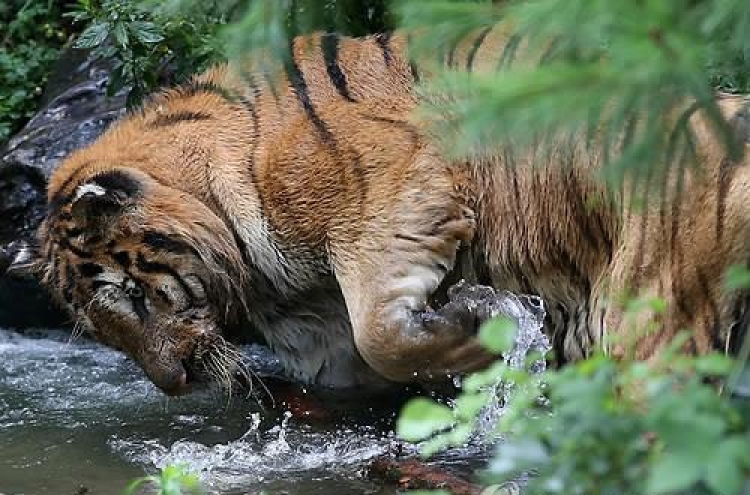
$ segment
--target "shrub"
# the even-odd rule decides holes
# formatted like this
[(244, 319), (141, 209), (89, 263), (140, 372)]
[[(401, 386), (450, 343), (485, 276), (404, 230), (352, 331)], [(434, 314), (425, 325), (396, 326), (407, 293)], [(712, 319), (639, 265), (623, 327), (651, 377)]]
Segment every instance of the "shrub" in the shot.
[(128, 88), (127, 105), (132, 107), (140, 103), (143, 97), (160, 86), (170, 85), (184, 80), (191, 75), (224, 58), (223, 51), (216, 35), (218, 30), (225, 22), (230, 9), (226, 8), (228, 2), (214, 1), (196, 2), (187, 9), (179, 11), (163, 6), (146, 9), (143, 4), (133, 0), (78, 0), (75, 9), (65, 14), (77, 23), (85, 22), (85, 27), (74, 44), (77, 48), (91, 49), (94, 56), (112, 60), (113, 68), (107, 91), (111, 94), (123, 88)]
[(69, 29), (61, 21), (61, 13), (57, 3), (46, 0), (7, 0), (0, 3), (0, 145), (21, 127), (35, 111), (51, 68), (58, 55), (60, 48), (69, 36)]

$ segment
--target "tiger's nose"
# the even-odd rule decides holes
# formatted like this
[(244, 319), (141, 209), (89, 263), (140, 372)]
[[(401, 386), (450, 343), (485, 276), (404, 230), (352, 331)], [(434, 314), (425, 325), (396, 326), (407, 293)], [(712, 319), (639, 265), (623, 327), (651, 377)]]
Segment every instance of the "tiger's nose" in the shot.
[(189, 394), (192, 390), (192, 386), (188, 378), (188, 373), (184, 365), (181, 363), (177, 368), (158, 377), (153, 377), (152, 380), (154, 384), (166, 394), (170, 396), (179, 396)]

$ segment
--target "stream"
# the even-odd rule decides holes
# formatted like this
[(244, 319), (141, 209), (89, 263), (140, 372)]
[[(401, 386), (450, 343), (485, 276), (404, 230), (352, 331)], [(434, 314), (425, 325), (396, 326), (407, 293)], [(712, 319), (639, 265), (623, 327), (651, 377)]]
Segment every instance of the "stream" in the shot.
[[(167, 398), (146, 379), (139, 368), (119, 353), (82, 338), (71, 341), (69, 332), (58, 330), (39, 330), (22, 334), (0, 328), (0, 495), (48, 495), (119, 494), (133, 478), (153, 473), (167, 464), (183, 464), (200, 476), (208, 493), (225, 495), (262, 493), (297, 495), (320, 494), (394, 494), (398, 491), (366, 478), (367, 462), (400, 443), (390, 428), (394, 415), (381, 421), (343, 420), (333, 425), (301, 421), (284, 412), (269, 413), (252, 400), (202, 392), (179, 398)], [(517, 360), (533, 349), (545, 350), (548, 344), (540, 332), (544, 309), (530, 311), (512, 294), (499, 301), (503, 313), (517, 317), (520, 329), (515, 350), (506, 360)], [(467, 472), (482, 465), (489, 450), (485, 441), (477, 441), (439, 456), (435, 461)], [(489, 425), (503, 411), (500, 401), (487, 409), (481, 422)]]

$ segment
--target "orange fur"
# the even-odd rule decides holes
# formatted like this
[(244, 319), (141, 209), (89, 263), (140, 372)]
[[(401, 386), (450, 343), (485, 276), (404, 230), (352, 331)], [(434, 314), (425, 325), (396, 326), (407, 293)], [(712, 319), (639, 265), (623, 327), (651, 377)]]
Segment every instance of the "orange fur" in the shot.
[[(692, 344), (699, 353), (729, 343), (728, 329), (736, 318), (736, 299), (720, 295), (721, 271), (731, 263), (746, 261), (750, 252), (744, 197), (749, 185), (744, 164), (727, 166), (711, 133), (695, 123), (703, 141), (700, 157), (708, 172), (689, 176), (687, 191), (696, 198), (688, 203), (668, 194), (668, 208), (650, 207), (643, 214), (626, 209), (606, 193), (593, 174), (602, 164), (597, 150), (561, 141), (549, 158), (551, 167), (534, 168), (535, 152), (514, 153), (500, 148), (458, 164), (445, 158), (412, 114), (419, 100), (403, 39), (384, 35), (358, 40), (317, 35), (296, 41), (292, 66), (270, 71), (256, 60), (237, 66), (215, 68), (184, 86), (158, 96), (113, 127), (93, 145), (70, 156), (49, 182), (50, 212), (40, 231), (46, 283), (68, 309), (100, 340), (121, 349), (138, 361), (152, 380), (168, 393), (185, 393), (199, 374), (213, 373), (202, 354), (226, 356), (235, 327), (259, 331), (298, 379), (326, 386), (383, 387), (389, 383), (439, 379), (449, 373), (476, 370), (492, 360), (474, 338), (484, 300), (471, 307), (453, 300), (434, 310), (428, 306), (448, 279), (462, 277), (498, 288), (540, 294), (547, 302), (550, 332), (560, 361), (582, 358), (598, 345), (605, 331), (621, 331), (621, 313), (608, 301), (626, 285), (664, 294), (674, 307), (662, 320), (665, 331), (640, 342), (639, 357), (649, 357), (685, 325), (697, 328)], [(482, 70), (494, 67), (503, 32), (483, 32), (484, 44), (462, 43), (453, 55), (453, 63)], [(677, 225), (675, 240), (661, 229), (665, 223)], [(739, 111), (733, 100), (727, 115)]]

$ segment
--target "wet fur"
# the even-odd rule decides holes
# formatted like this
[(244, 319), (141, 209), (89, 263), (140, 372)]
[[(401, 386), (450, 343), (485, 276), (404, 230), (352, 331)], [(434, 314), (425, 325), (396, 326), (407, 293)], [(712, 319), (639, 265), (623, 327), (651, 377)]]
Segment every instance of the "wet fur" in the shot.
[[(737, 300), (720, 295), (722, 269), (750, 256), (747, 198), (749, 176), (745, 164), (728, 164), (710, 130), (700, 127), (705, 175), (690, 174), (679, 197), (669, 193), (662, 204), (636, 213), (605, 192), (592, 175), (601, 165), (601, 156), (580, 142), (564, 142), (548, 157), (551, 167), (533, 168), (538, 156), (497, 147), (458, 164), (445, 159), (413, 112), (421, 97), (414, 89), (416, 77), (430, 77), (428, 68), (417, 72), (405, 53), (405, 40), (388, 34), (357, 40), (328, 35), (296, 40), (292, 64), (267, 72), (258, 64), (216, 68), (180, 88), (156, 96), (139, 111), (122, 120), (94, 144), (71, 155), (49, 180), (49, 214), (40, 231), (45, 282), (64, 305), (99, 339), (128, 353), (167, 393), (184, 393), (179, 373), (203, 355), (201, 342), (237, 338), (232, 327), (261, 333), (297, 379), (325, 386), (375, 388), (480, 368), (493, 359), (476, 342), (477, 313), (454, 302), (433, 310), (428, 303), (448, 279), (464, 278), (499, 288), (538, 294), (548, 302), (549, 329), (560, 361), (582, 358), (598, 345), (606, 332), (621, 332), (621, 313), (612, 302), (625, 285), (664, 295), (671, 304), (660, 332), (639, 342), (638, 357), (649, 358), (684, 326), (697, 329), (686, 350), (700, 352), (728, 346), (730, 325), (737, 319)], [(487, 31), (455, 47), (448, 63), (476, 70), (494, 70), (504, 34)], [(158, 289), (171, 292), (160, 307), (138, 308), (127, 285), (134, 281), (155, 301)], [(740, 111), (738, 100), (727, 101), (727, 113)], [(102, 284), (112, 294), (103, 302)], [(184, 287), (191, 275), (196, 287)]]

